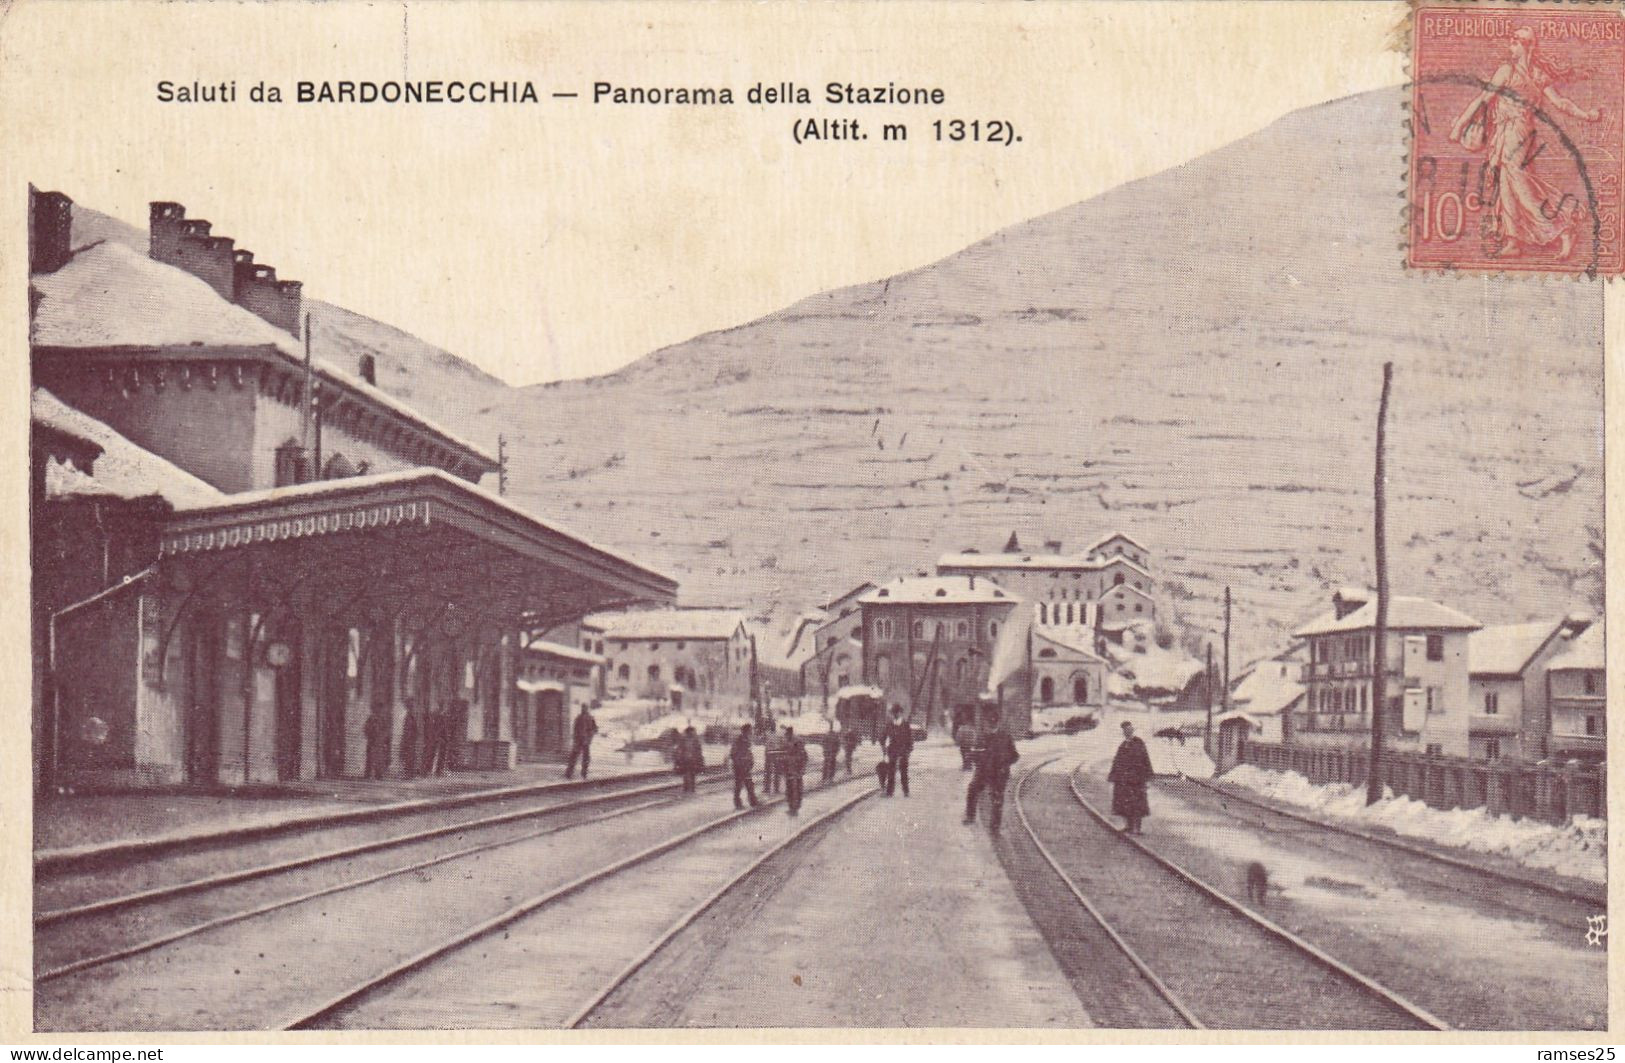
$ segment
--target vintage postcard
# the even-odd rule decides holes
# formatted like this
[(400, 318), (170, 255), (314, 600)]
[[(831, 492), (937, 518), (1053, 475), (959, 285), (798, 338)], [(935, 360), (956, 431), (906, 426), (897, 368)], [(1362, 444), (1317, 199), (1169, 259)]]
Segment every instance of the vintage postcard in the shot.
[(612, 1040), (683, 1030), (711, 1040), (1166, 1040), (1408, 1037), (1593, 1044), (1619, 1027), (1609, 980), (1609, 732), (1605, 370), (1624, 268), (1625, 7), (1610, 3), (557, 4), (0, 2), (0, 277), (12, 498), (7, 645), (14, 678), (4, 796), (4, 1041), (356, 1038), (382, 1030), (467, 1041)]

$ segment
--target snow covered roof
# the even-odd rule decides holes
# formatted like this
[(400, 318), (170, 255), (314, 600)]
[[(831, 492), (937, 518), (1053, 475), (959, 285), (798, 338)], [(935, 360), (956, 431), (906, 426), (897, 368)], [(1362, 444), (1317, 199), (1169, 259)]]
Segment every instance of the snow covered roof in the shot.
[(937, 569), (952, 568), (973, 568), (983, 570), (998, 570), (1025, 569), (1037, 571), (1054, 570), (1097, 570), (1102, 567), (1102, 563), (1080, 555), (1069, 555), (1038, 553), (1007, 553), (985, 554), (977, 552), (943, 554), (937, 561)]
[(37, 423), (95, 444), (103, 451), (94, 464), (95, 475), (54, 462), (46, 469), (48, 498), (96, 496), (130, 499), (157, 496), (177, 508), (216, 503), (228, 497), (211, 485), (135, 444), (106, 425), (73, 408), (42, 387), (32, 389), (31, 418)]
[(730, 639), (744, 621), (744, 613), (733, 610), (697, 609), (664, 609), (617, 613), (595, 613), (584, 618), (583, 625), (603, 632), (605, 637), (620, 640), (642, 640), (661, 639), (702, 641)]
[(1568, 649), (1551, 660), (1548, 666), (1549, 671), (1580, 670), (1605, 670), (1605, 643), (1603, 622), (1593, 624), (1572, 640)]
[(1052, 628), (1039, 625), (1032, 630), (1038, 639), (1070, 653), (1081, 655), (1094, 662), (1108, 663), (1095, 653), (1091, 645), (1092, 639), (1087, 631), (1076, 631), (1064, 628)]
[(1121, 539), (1149, 553), (1148, 548), (1125, 533), (1115, 532), (1097, 540), (1086, 548), (1085, 552), (1090, 553), (1117, 539)]
[[(60, 270), (32, 275), (29, 283), (43, 296), (31, 324), (31, 342), (37, 347), (268, 347), (301, 364), (305, 355), (300, 340), (219, 294), (208, 283), (182, 269), (161, 263), (120, 242), (105, 240), (76, 252)], [(496, 467), (496, 460), (482, 448), (457, 436), (381, 389), (335, 366), (316, 348), (312, 359), (315, 370), (328, 380), (360, 394)]]
[(525, 652), (555, 657), (588, 664), (601, 664), (606, 659), (602, 656), (561, 643), (544, 640), (533, 640), (524, 647)]
[(565, 685), (559, 680), (536, 680), (521, 678), (516, 681), (516, 686), (519, 690), (527, 692), (537, 692), (552, 691), (565, 692)]
[(1521, 674), (1530, 661), (1564, 623), (1560, 620), (1489, 626), (1471, 633), (1468, 638), (1468, 661), (1470, 674), (1514, 676)]
[(864, 685), (848, 685), (838, 689), (835, 694), (835, 700), (840, 701), (848, 698), (863, 697), (879, 700), (884, 700), (884, 693), (879, 687)]
[(834, 613), (842, 603), (856, 599), (866, 592), (874, 588), (877, 585), (870, 581), (866, 581), (836, 597), (822, 607), (821, 612)]
[(860, 604), (955, 604), (1013, 602), (1023, 600), (1006, 592), (989, 579), (964, 576), (921, 576), (896, 579), (863, 595), (859, 600)]
[[(1389, 603), (1388, 624), (1389, 630), (1449, 630), (1472, 631), (1482, 626), (1478, 621), (1452, 608), (1419, 597), (1395, 596)], [(1301, 637), (1368, 630), (1375, 627), (1377, 604), (1373, 599), (1339, 620), (1334, 613), (1327, 613), (1297, 629), (1293, 635)]]
[(331, 495), (341, 496), (380, 487), (424, 481), (440, 483), (491, 508), (504, 511), (530, 525), (538, 526), (555, 535), (570, 539), (605, 558), (631, 567), (642, 573), (676, 585), (669, 578), (618, 552), (596, 544), (552, 521), (544, 521), (502, 497), (434, 467), (417, 467), (398, 471), (309, 482), (303, 484), (230, 494), (215, 492), (212, 498), (189, 499), (175, 504), (177, 515), (205, 515), (266, 504), (297, 501)]
[(1304, 693), (1304, 685), (1301, 680), (1301, 665), (1292, 661), (1270, 660), (1259, 664), (1240, 680), (1231, 695), (1231, 704), (1244, 707), (1246, 712), (1255, 716), (1278, 714)]

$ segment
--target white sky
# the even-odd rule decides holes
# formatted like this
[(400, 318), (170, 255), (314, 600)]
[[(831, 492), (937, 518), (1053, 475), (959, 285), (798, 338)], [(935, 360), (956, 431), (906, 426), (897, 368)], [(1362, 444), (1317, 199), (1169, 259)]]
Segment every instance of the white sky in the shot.
[[(11, 104), (5, 144), (23, 144), (8, 172), (144, 227), (149, 199), (176, 199), (320, 297), (400, 327), (517, 384), (605, 373), (664, 345), (747, 321), (827, 288), (875, 279), (937, 260), (994, 231), (1220, 147), (1296, 108), (1404, 80), (1403, 55), (1389, 46), (1404, 7), (1386, 3), (1167, 3), (811, 5), (359, 4), (95, 5), (25, 1), (0, 18), (0, 97)], [(740, 97), (752, 83), (791, 81), (819, 90), (830, 79), (943, 87), (943, 108), (619, 107), (588, 102), (594, 80), (641, 85), (729, 85)], [(295, 79), (403, 77), (532, 79), (545, 100), (536, 106), (264, 106), (245, 100), (261, 77), (291, 93)], [(793, 144), (789, 126), (801, 115), (910, 123), (910, 144)], [(1010, 119), (1024, 140), (1014, 148), (930, 143), (934, 117)], [(156, 103), (155, 83), (237, 80), (236, 105)], [(581, 91), (575, 101), (547, 99), (552, 91)]]

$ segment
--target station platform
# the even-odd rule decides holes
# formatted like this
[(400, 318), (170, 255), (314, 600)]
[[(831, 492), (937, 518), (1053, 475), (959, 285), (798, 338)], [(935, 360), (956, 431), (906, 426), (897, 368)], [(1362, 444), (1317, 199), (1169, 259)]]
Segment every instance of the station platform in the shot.
[[(34, 800), (33, 843), (36, 863), (165, 842), (200, 841), (213, 836), (285, 826), (315, 825), (324, 820), (348, 818), (363, 810), (377, 814), (501, 793), (567, 785), (562, 761), (522, 761), (511, 771), (453, 771), (441, 776), (303, 780), (239, 791), (166, 789), (39, 795)], [(672, 775), (670, 766), (657, 752), (594, 752), (591, 780), (644, 776), (652, 781)]]

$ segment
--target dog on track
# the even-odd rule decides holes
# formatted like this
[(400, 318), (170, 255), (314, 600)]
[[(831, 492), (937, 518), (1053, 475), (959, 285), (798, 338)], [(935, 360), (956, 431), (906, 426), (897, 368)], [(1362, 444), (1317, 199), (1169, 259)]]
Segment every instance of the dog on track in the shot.
[(1255, 861), (1248, 864), (1245, 871), (1245, 885), (1248, 902), (1256, 906), (1262, 906), (1266, 903), (1269, 886), (1269, 878), (1267, 870), (1260, 862)]

